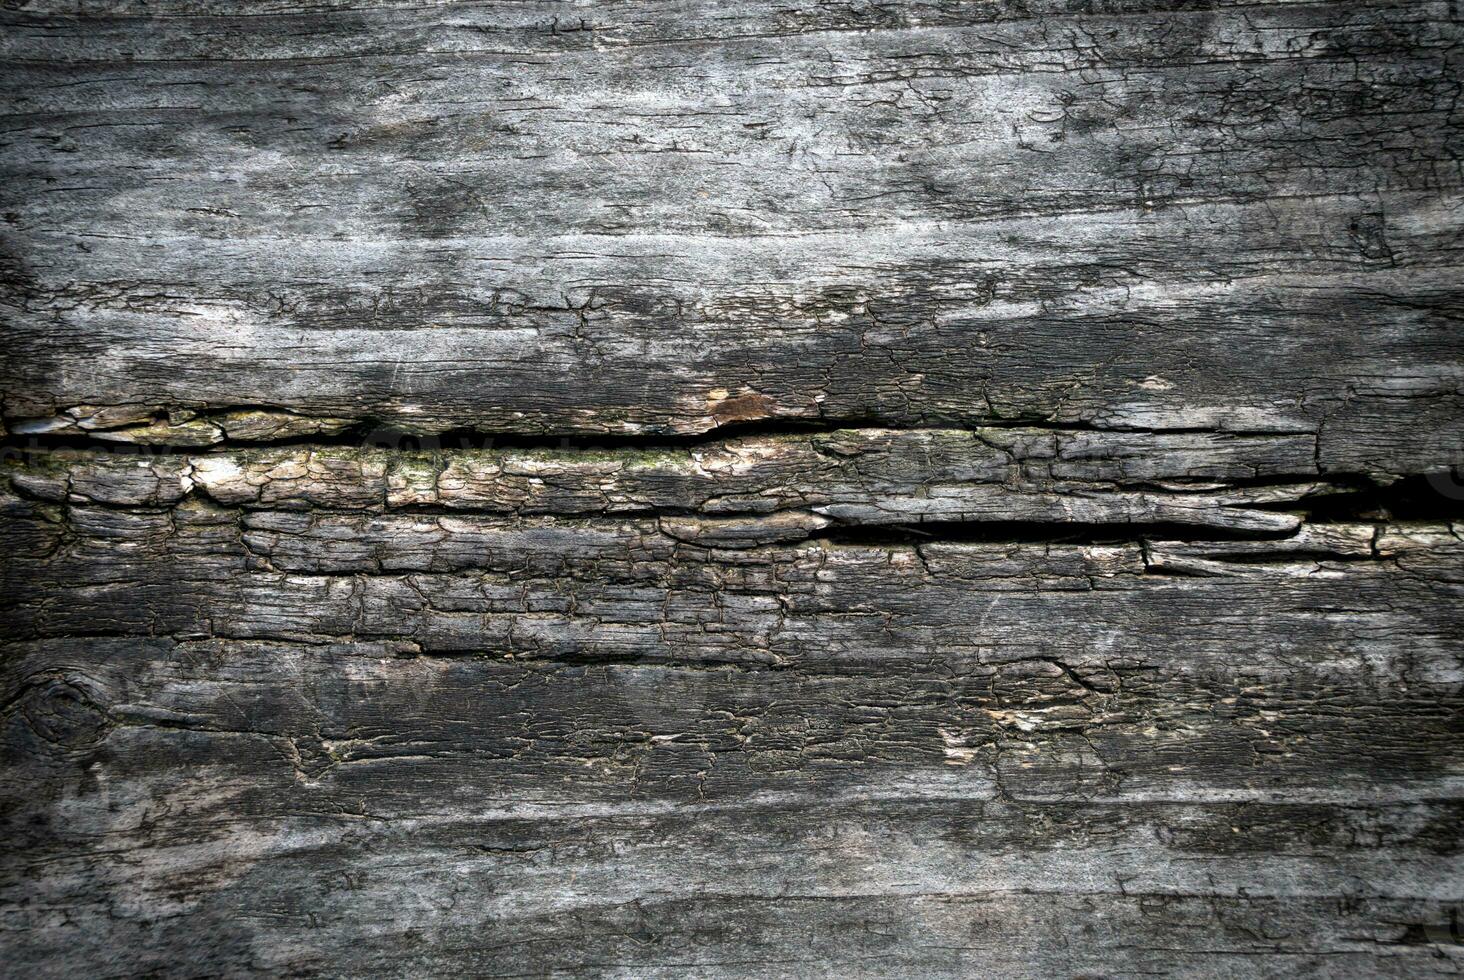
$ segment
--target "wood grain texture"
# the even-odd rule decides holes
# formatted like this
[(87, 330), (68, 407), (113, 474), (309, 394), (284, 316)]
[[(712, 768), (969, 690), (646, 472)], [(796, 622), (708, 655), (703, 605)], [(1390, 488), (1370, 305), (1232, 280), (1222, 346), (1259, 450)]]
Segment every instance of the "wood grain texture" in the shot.
[(1464, 485), (1464, 317), (1459, 12), (1442, 3), (918, 0), (897, 3), (36, 1), (0, 4), (0, 317), (3, 321), (0, 616), (0, 925), (7, 972), (18, 976), (1431, 977), (1464, 972)]

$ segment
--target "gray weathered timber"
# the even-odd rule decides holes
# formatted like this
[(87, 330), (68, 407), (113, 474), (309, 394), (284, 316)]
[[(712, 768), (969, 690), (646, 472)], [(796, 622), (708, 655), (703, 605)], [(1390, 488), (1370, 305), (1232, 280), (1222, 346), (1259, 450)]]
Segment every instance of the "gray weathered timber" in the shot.
[(410, 10), (291, 8), (276, 16), (214, 17), (229, 6), (96, 4), (100, 19), (27, 9), (5, 15), (9, 125), (3, 145), (11, 341), (3, 413), (15, 432), (125, 429), (160, 414), (175, 422), (244, 406), (304, 416), (305, 424), (371, 421), (430, 431), (462, 426), (536, 432), (690, 433), (745, 419), (862, 419), (908, 425), (1033, 418), (1124, 428), (1213, 428), (1313, 433), (1324, 467), (1408, 471), (1459, 453), (1458, 30), (1449, 5), (1347, 3), (1170, 9), (1121, 4), (1104, 13), (963, 3), (797, 8), (759, 4), (468, 4)]
[[(1310, 447), (1294, 438), (1011, 430), (856, 432), (740, 439), (654, 452), (510, 449), (413, 454), (325, 447), (159, 456), (56, 450), (9, 466), (5, 743), (16, 759), (0, 786), (17, 853), (3, 882), (18, 897), (15, 949), (29, 967), (214, 972), (674, 972), (1051, 975), (1088, 971), (1422, 976), (1457, 967), (1460, 828), (1464, 542), (1452, 520), (1322, 517), (1381, 491), (1313, 479)], [(928, 522), (933, 491), (943, 483), (960, 508)], [(909, 540), (859, 541), (880, 528)]]
[(21, 0), (0, 5), (0, 436), (0, 832), (0, 972), (14, 976), (1429, 977), (1464, 973), (1464, 485), (1464, 193), (1460, 17), (1454, 3), (914, 0), (910, 2)]

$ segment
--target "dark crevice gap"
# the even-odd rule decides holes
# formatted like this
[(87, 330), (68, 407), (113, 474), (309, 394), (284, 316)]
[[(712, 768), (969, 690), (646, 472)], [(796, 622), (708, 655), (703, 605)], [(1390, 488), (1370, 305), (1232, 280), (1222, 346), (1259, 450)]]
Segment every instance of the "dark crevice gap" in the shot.
[[(1359, 485), (1345, 491), (1314, 495), (1297, 504), (1274, 505), (1278, 510), (1306, 510), (1310, 523), (1326, 523), (1464, 520), (1464, 486), (1448, 472), (1434, 472), (1405, 477), (1390, 484)], [(1273, 506), (1260, 504), (1259, 509)]]
[(1284, 540), (1293, 536), (1293, 531), (1264, 532), (1176, 522), (1093, 523), (1033, 521), (942, 521), (881, 525), (835, 525), (809, 533), (808, 539), (837, 545), (904, 546), (934, 543), (959, 542), (1023, 545), (1032, 544), (1133, 544), (1142, 539), (1188, 542)]
[[(1284, 529), (1274, 531), (1185, 522), (934, 521), (881, 524), (836, 524), (809, 533), (808, 539), (838, 545), (888, 546), (917, 546), (924, 543), (967, 542), (1002, 544), (1074, 544), (1083, 545), (1128, 544), (1158, 541), (1182, 543), (1286, 541), (1298, 532)], [(1428, 475), (1403, 479), (1389, 486), (1345, 489), (1296, 502), (1268, 505), (1268, 509), (1301, 515), (1306, 525), (1348, 524), (1432, 523), (1464, 520), (1464, 501), (1441, 493)], [(1339, 560), (1347, 556), (1324, 552), (1285, 552), (1284, 560)], [(1248, 563), (1282, 560), (1279, 552), (1276, 556), (1231, 557), (1225, 560)], [(1261, 509), (1254, 505), (1245, 505), (1243, 509)]]
[(1370, 562), (1379, 560), (1376, 556), (1317, 550), (1290, 550), (1262, 554), (1250, 553), (1228, 553), (1220, 552), (1203, 556), (1204, 560), (1228, 564), (1247, 565), (1287, 564), (1309, 562)]
[(550, 652), (508, 651), (497, 648), (470, 647), (456, 648), (433, 647), (414, 652), (399, 653), (395, 659), (475, 659), (528, 668), (552, 667), (557, 668), (596, 667), (644, 667), (671, 670), (697, 670), (748, 673), (763, 673), (775, 671), (805, 672), (797, 664), (768, 660), (764, 662), (717, 659), (699, 660), (664, 656), (649, 652), (620, 650), (610, 651), (583, 650)]
[[(410, 452), (485, 449), (574, 450), (673, 450), (695, 448), (738, 438), (811, 436), (851, 429), (881, 429), (887, 431), (1029, 429), (1065, 432), (1166, 435), (1205, 434), (1241, 437), (1281, 437), (1314, 434), (1297, 430), (1244, 430), (1210, 427), (1145, 428), (1139, 427), (1106, 427), (1079, 421), (1062, 423), (1040, 418), (1001, 418), (971, 422), (932, 420), (910, 423), (875, 417), (847, 417), (835, 419), (787, 418), (733, 421), (699, 433), (687, 434), (664, 430), (632, 434), (569, 432), (492, 432), (469, 427), (451, 428), (437, 433), (411, 432), (365, 421), (333, 434), (313, 434), (270, 440), (225, 439), (212, 445), (146, 444), (77, 433), (9, 434), (0, 445), (6, 454), (62, 448), (161, 455), (188, 454), (262, 448), (351, 448)], [(219, 414), (204, 414), (193, 419), (223, 426)], [(129, 426), (110, 430), (120, 434), (135, 427)]]

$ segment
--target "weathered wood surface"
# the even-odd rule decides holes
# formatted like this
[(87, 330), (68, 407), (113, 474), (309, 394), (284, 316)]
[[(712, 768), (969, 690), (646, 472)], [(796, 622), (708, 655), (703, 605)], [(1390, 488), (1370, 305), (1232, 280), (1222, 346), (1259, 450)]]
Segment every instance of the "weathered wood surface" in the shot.
[(0, 922), (5, 972), (21, 976), (1440, 976), (1464, 971), (1464, 486), (1464, 367), (1459, 15), (1451, 3), (920, 2), (877, 4), (225, 2), (6, 3), (0, 13), (0, 315), (3, 319), (0, 622)]
[(1328, 467), (1406, 468), (1435, 463), (1464, 439), (1459, 400), (1458, 28), (1450, 4), (1289, 3), (1199, 10), (1122, 3), (1103, 13), (971, 3), (853, 6), (657, 3), (587, 5), (500, 3), (332, 11), (312, 4), (268, 16), (212, 17), (230, 5), (97, 4), (133, 16), (67, 19), (36, 3), (6, 17), (6, 204), (13, 355), (4, 366), (5, 415), (17, 432), (110, 428), (247, 406), (410, 427), (594, 433), (699, 432), (733, 419), (794, 418), (964, 424), (996, 418), (1316, 433)]

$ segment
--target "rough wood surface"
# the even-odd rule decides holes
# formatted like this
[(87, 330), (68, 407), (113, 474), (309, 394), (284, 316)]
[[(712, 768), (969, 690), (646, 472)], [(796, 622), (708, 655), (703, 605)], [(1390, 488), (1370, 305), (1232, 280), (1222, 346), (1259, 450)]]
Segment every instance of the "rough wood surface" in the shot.
[(917, 0), (897, 3), (36, 1), (0, 4), (0, 315), (3, 319), (0, 620), (0, 931), (4, 972), (20, 976), (559, 976), (1428, 977), (1464, 970), (1464, 485), (1464, 289), (1460, 16), (1452, 3)]

